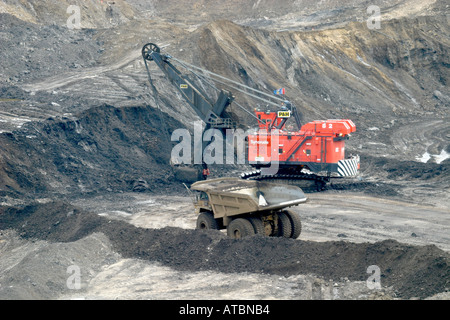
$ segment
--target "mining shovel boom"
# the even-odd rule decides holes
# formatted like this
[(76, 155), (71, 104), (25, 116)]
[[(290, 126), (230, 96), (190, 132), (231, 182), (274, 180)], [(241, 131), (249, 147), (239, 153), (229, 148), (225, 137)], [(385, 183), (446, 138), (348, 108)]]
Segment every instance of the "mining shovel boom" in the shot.
[[(232, 129), (236, 127), (236, 123), (226, 110), (235, 99), (229, 91), (218, 89), (217, 99), (213, 99), (174, 66), (170, 61), (176, 61), (184, 68), (202, 80), (206, 80), (197, 73), (207, 74), (212, 80), (226, 85), (237, 91), (275, 107), (275, 111), (255, 109), (253, 116), (257, 121), (258, 127), (247, 135), (248, 150), (247, 155), (247, 162), (257, 170), (241, 174), (241, 178), (245, 180), (254, 180), (296, 185), (307, 191), (319, 191), (325, 188), (326, 183), (332, 178), (347, 177), (354, 177), (359, 173), (360, 161), (359, 155), (347, 157), (345, 153), (345, 142), (356, 129), (355, 123), (348, 119), (334, 119), (313, 121), (302, 125), (296, 108), (288, 101), (242, 84), (214, 73), (189, 64), (166, 54), (161, 54), (159, 46), (149, 43), (143, 47), (142, 53), (150, 80), (149, 68), (147, 62), (154, 61), (206, 125), (204, 131), (210, 128), (220, 129), (224, 133), (226, 129)], [(295, 121), (298, 130), (287, 129), (286, 124), (292, 117)], [(277, 171), (268, 173), (267, 168), (275, 166)], [(207, 144), (203, 138), (202, 152), (206, 148)], [(278, 100), (276, 104), (272, 99)]]

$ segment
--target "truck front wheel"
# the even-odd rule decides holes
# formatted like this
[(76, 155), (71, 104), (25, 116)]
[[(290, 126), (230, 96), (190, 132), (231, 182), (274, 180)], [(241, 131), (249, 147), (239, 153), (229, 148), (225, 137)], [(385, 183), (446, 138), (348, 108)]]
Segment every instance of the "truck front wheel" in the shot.
[(202, 230), (212, 229), (217, 230), (219, 229), (217, 221), (216, 221), (212, 212), (205, 211), (200, 213), (197, 219), (197, 224), (196, 228)]

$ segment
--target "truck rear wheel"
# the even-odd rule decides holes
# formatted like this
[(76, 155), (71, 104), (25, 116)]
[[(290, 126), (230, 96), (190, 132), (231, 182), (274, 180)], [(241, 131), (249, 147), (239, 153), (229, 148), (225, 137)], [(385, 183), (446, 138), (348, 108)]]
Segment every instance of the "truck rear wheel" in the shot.
[(231, 221), (227, 228), (227, 235), (232, 238), (236, 239), (240, 239), (249, 236), (254, 235), (255, 233), (254, 229), (250, 221), (246, 219), (240, 218), (238, 218)]
[(290, 238), (292, 234), (292, 226), (291, 221), (288, 216), (285, 212), (279, 212), (278, 215), (278, 237), (281, 237)]
[(292, 231), (291, 238), (296, 239), (298, 238), (301, 233), (302, 229), (302, 226), (300, 218), (298, 214), (294, 212), (287, 210), (286, 209), (285, 213), (289, 218), (291, 223), (292, 229)]
[(202, 230), (212, 229), (217, 230), (219, 229), (217, 221), (214, 218), (214, 216), (212, 212), (205, 211), (200, 213), (197, 219), (197, 224), (196, 228)]
[(265, 235), (265, 229), (264, 224), (260, 217), (250, 217), (248, 219), (252, 225), (254, 230), (256, 234)]

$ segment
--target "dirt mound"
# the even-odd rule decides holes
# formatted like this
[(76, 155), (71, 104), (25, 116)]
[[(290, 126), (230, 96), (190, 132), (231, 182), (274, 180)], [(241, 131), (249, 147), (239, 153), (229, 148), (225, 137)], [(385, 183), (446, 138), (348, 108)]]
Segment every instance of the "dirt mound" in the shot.
[(76, 118), (49, 119), (43, 122), (29, 122), (20, 131), (0, 134), (0, 143), (2, 147), (0, 154), (0, 195), (46, 194), (61, 195), (119, 190), (131, 190), (136, 181), (145, 180), (148, 190), (154, 190), (156, 186), (161, 191), (169, 188), (172, 175), (169, 164), (171, 150), (170, 133), (183, 126), (167, 115), (151, 107), (130, 107), (116, 108), (106, 105), (88, 109)]
[(437, 181), (448, 182), (450, 178), (450, 161), (446, 160), (439, 164), (430, 162), (431, 163), (425, 163), (414, 161), (401, 161), (393, 159), (388, 159), (379, 157), (363, 156), (362, 158), (365, 163), (367, 163), (367, 166), (371, 166), (379, 171), (385, 171), (389, 180), (412, 180), (418, 179), (424, 181)]
[(79, 240), (95, 232), (103, 233), (109, 238), (114, 249), (125, 258), (137, 258), (160, 262), (175, 269), (187, 271), (210, 270), (225, 272), (242, 272), (263, 273), (283, 275), (314, 274), (327, 280), (347, 278), (356, 281), (364, 281), (368, 279), (367, 267), (377, 265), (381, 271), (381, 284), (385, 287), (393, 287), (398, 297), (403, 298), (419, 297), (423, 298), (448, 290), (450, 277), (449, 255), (435, 246), (412, 246), (389, 240), (371, 244), (367, 243), (358, 244), (341, 241), (323, 242), (300, 241), (289, 239), (256, 236), (241, 240), (228, 239), (222, 232), (187, 230), (169, 227), (158, 229), (142, 229), (118, 220), (109, 220), (91, 213), (83, 211), (65, 203), (52, 202), (45, 204), (38, 204), (21, 208), (0, 208), (0, 221), (3, 229), (15, 229), (23, 238), (46, 240), (56, 242), (67, 242)]
[[(426, 186), (437, 191), (448, 189), (450, 178), (450, 161), (446, 160), (441, 163), (425, 163), (414, 161), (402, 161), (386, 157), (377, 157), (362, 153), (364, 154), (360, 154), (362, 166), (361, 173), (363, 178), (343, 180), (335, 179), (327, 186), (327, 190), (342, 192), (348, 191), (357, 192), (384, 197), (396, 197), (401, 196), (403, 188), (413, 185), (413, 181), (418, 186)], [(367, 180), (368, 176), (372, 180), (377, 181), (371, 181)]]
[[(361, 163), (363, 163), (361, 174), (366, 177), (371, 177), (379, 181), (376, 182), (364, 181), (360, 181), (353, 184), (343, 183), (332, 186), (337, 190), (348, 190), (363, 191), (368, 194), (373, 194), (390, 197), (400, 195), (405, 188), (418, 187), (426, 187), (437, 192), (444, 192), (449, 188), (450, 174), (450, 162), (448, 159), (440, 163), (429, 162), (425, 163), (414, 161), (403, 161), (386, 157), (376, 157), (365, 154), (361, 154)], [(382, 182), (384, 181), (391, 181), (387, 184)]]
[(30, 300), (57, 299), (61, 294), (67, 291), (68, 266), (82, 266), (83, 280), (88, 281), (106, 265), (114, 263), (120, 259), (120, 255), (111, 251), (108, 238), (102, 234), (93, 234), (74, 242), (65, 242), (29, 241), (20, 238), (14, 230), (0, 231), (0, 253), (2, 257), (0, 264), (0, 300)]
[(59, 242), (70, 242), (78, 240), (90, 234), (102, 226), (104, 222), (101, 217), (83, 212), (67, 203), (57, 202), (58, 203), (40, 204), (31, 205), (19, 210), (11, 208), (1, 210), (2, 229), (15, 228), (21, 236), (26, 239), (38, 239)]

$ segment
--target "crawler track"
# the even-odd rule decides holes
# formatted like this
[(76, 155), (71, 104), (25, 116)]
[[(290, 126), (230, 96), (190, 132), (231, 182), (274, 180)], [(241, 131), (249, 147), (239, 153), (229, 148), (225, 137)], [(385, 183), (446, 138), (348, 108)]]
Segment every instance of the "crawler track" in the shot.
[(284, 174), (266, 175), (262, 175), (260, 170), (255, 170), (257, 171), (247, 172), (242, 174), (241, 177), (242, 179), (263, 181), (293, 185), (300, 187), (304, 192), (319, 192), (325, 190), (328, 179), (325, 177), (318, 176), (314, 174), (300, 173), (302, 174)]

